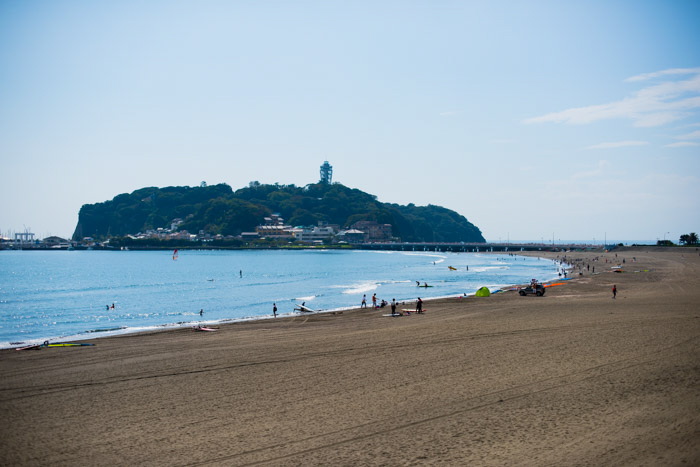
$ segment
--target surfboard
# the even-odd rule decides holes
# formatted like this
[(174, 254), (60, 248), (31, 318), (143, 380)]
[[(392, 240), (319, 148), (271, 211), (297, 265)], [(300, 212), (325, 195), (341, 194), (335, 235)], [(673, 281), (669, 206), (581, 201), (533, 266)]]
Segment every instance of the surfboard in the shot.
[(295, 311), (308, 312), (314, 312), (318, 310), (314, 310), (302, 305), (298, 305), (300, 306), (294, 308)]
[(14, 349), (18, 351), (23, 350), (39, 350), (44, 345), (42, 344), (35, 344), (37, 345), (32, 345), (21, 347), (16, 348)]
[(383, 314), (382, 317), (398, 317), (402, 316), (401, 314), (397, 313), (395, 314)]
[(217, 331), (217, 329), (213, 328), (197, 326), (198, 327), (194, 327), (193, 330), (198, 331), (205, 331), (210, 332)]
[(82, 343), (62, 342), (57, 342), (55, 343), (51, 343), (46, 346), (51, 347), (64, 347), (83, 346), (93, 346), (96, 344), (88, 343)]
[[(414, 309), (402, 309), (401, 311), (409, 313), (416, 313), (418, 312)], [(423, 313), (428, 310), (426, 309), (422, 309), (421, 312), (423, 312)]]

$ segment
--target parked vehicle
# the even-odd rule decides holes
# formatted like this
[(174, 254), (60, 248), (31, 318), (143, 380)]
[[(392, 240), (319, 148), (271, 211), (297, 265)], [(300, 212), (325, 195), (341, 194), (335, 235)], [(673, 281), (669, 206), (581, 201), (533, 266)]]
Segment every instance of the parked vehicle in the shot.
[(530, 285), (519, 290), (519, 294), (522, 296), (533, 294), (537, 296), (543, 296), (546, 290), (543, 285), (538, 283), (534, 286)]

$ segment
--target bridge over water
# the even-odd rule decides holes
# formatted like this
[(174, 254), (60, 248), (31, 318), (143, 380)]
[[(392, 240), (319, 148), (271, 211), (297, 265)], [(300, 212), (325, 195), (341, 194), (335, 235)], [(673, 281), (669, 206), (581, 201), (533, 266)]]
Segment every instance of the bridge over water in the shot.
[(557, 251), (568, 250), (599, 249), (603, 247), (599, 245), (567, 244), (525, 243), (436, 243), (365, 243), (358, 245), (361, 249), (372, 250), (413, 251), (456, 252), (508, 252), (531, 251)]

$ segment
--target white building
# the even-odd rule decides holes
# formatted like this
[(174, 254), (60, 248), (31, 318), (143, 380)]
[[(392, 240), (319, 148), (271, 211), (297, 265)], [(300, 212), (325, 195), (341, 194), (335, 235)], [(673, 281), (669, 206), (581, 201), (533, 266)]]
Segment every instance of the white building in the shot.
[(293, 229), (295, 239), (301, 242), (308, 243), (312, 243), (318, 241), (322, 241), (326, 239), (331, 238), (335, 235), (335, 231), (333, 227), (329, 226), (317, 226), (312, 228), (301, 228)]

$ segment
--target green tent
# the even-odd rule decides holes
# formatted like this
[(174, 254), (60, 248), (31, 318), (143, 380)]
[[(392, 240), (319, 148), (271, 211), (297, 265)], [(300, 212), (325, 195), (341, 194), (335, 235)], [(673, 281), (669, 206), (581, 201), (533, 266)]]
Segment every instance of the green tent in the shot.
[(490, 292), (488, 288), (484, 286), (484, 287), (479, 288), (475, 295), (477, 297), (486, 297), (490, 296)]

